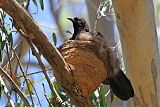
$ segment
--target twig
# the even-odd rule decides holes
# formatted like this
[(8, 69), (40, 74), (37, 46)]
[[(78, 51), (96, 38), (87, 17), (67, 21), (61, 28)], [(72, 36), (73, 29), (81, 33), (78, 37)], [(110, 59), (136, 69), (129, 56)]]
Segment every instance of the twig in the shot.
[(27, 75), (28, 67), (29, 69), (30, 59), (30, 48), (29, 50), (29, 58), (28, 56), (29, 61), (28, 61), (26, 70), (25, 74)]
[(114, 51), (120, 44), (120, 39), (117, 44), (113, 47), (108, 47), (112, 50), (110, 51)]
[(45, 65), (42, 63), (39, 53), (38, 54), (32, 43), (31, 44), (31, 40), (30, 42), (27, 37), (21, 29), (20, 32), (21, 34), (30, 46), (33, 54), (37, 59), (40, 66), (44, 75), (45, 75), (45, 77), (48, 83), (52, 93), (56, 98), (55, 103), (59, 105), (59, 106), (63, 106), (62, 102), (63, 102), (59, 95), (56, 91), (56, 90), (52, 84), (52, 82), (51, 82), (49, 77), (45, 68)]
[(53, 107), (52, 103), (51, 103), (47, 97), (45, 87), (43, 83), (42, 84), (44, 92), (44, 95), (49, 104), (50, 107)]
[(61, 29), (56, 28), (54, 29), (46, 26), (40, 25), (41, 28), (45, 28), (53, 31), (54, 30), (60, 31), (59, 30)]
[(55, 29), (44, 26), (41, 25), (40, 27), (45, 28), (52, 31), (56, 31), (55, 30), (63, 32), (68, 33), (72, 35), (72, 34), (68, 29), (67, 31), (58, 29), (59, 28)]
[(31, 107), (27, 99), (23, 93), (16, 84), (10, 76), (1, 68), (0, 69), (0, 74), (5, 77), (8, 81), (15, 89), (18, 95), (20, 96), (24, 103), (27, 107)]
[[(35, 49), (32, 43), (31, 44), (31, 40), (30, 42), (26, 37), (25, 35), (24, 37), (28, 43), (31, 47), (33, 55), (36, 57), (41, 68), (43, 73), (44, 74), (46, 79), (48, 83), (52, 93), (56, 98), (56, 103), (62, 106), (63, 106), (62, 103), (63, 102), (59, 95), (56, 91), (56, 90), (52, 84), (52, 83), (49, 78), (49, 77), (45, 68), (45, 66), (42, 62), (40, 56)], [(24, 33), (22, 32), (21, 32), (22, 34)]]
[(12, 69), (10, 57), (8, 49), (8, 44), (6, 44), (6, 52), (8, 59), (10, 71), (11, 79), (12, 77)]
[[(40, 73), (44, 73), (43, 72), (41, 69), (40, 71), (38, 71), (31, 73), (26, 74), (25, 76), (29, 76)], [(52, 68), (48, 68), (48, 69), (45, 70), (47, 71), (52, 70)], [(22, 75), (18, 76), (16, 77), (19, 78), (23, 77), (23, 75)]]
[(41, 107), (42, 107), (42, 105), (40, 101), (39, 97), (36, 90), (34, 86), (30, 80), (31, 79), (28, 79), (35, 92), (36, 96)]
[(26, 0), (26, 5), (23, 7), (27, 10), (28, 10), (30, 2), (30, 0)]
[[(62, 102), (64, 102), (62, 100), (56, 91), (53, 85), (52, 86), (52, 82), (51, 82), (47, 73), (44, 65), (41, 60), (40, 56), (36, 51), (30, 40), (29, 41), (25, 33), (20, 29), (19, 30), (20, 34), (21, 34), (31, 47), (33, 53), (36, 57), (39, 63), (40, 67), (41, 67), (46, 79), (48, 83), (52, 93), (56, 98), (56, 103), (59, 105), (63, 106)], [(20, 65), (21, 72), (22, 71), (23, 71), (23, 70), (21, 66)], [(24, 74), (23, 73), (23, 72), (22, 73), (24, 77), (26, 78)], [(15, 55), (16, 55), (16, 54), (14, 51)], [(20, 63), (19, 60), (18, 63)]]
[(27, 76), (26, 78), (25, 73), (22, 67), (22, 65), (19, 58), (18, 57), (18, 56), (15, 51), (15, 50), (12, 49), (13, 53), (14, 53), (19, 65), (21, 71), (23, 75), (27, 85), (28, 91), (29, 89), (29, 93), (33, 107), (34, 105), (33, 99), (31, 93), (31, 92), (28, 81), (27, 80)]
[[(24, 88), (25, 82), (25, 80), (23, 81), (21, 86), (22, 86), (21, 90), (25, 89)], [(17, 100), (18, 102), (19, 97), (18, 95)]]
[(1, 76), (0, 77), (0, 82), (4, 87), (4, 92), (8, 99), (12, 107), (15, 107), (14, 102), (12, 100), (8, 90)]

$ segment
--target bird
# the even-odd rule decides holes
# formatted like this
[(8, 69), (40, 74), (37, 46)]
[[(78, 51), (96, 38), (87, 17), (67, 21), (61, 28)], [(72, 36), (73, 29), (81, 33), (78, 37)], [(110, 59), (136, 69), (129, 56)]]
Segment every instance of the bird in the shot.
[(76, 40), (87, 41), (91, 41), (91, 40), (96, 42), (100, 44), (102, 48), (102, 52), (103, 50), (103, 48), (108, 48), (108, 52), (107, 50), (108, 56), (106, 63), (107, 61), (109, 65), (109, 71), (107, 71), (108, 76), (107, 76), (105, 80), (102, 81), (102, 84), (109, 85), (110, 85), (111, 88), (113, 92), (116, 96), (122, 100), (127, 101), (129, 98), (134, 96), (134, 90), (130, 81), (127, 77), (123, 72), (119, 65), (119, 61), (115, 54), (115, 52), (111, 50), (107, 47), (105, 42), (104, 37), (101, 33), (96, 31), (97, 30), (91, 30), (85, 19), (80, 17), (77, 17), (73, 18), (66, 18), (69, 20), (73, 23), (74, 32), (72, 37), (68, 40)]

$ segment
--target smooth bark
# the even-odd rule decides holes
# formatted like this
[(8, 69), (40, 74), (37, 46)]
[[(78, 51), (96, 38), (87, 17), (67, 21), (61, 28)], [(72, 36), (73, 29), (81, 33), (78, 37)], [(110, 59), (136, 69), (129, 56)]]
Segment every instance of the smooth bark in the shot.
[(158, 45), (156, 29), (154, 13), (153, 2), (152, 0), (112, 0), (113, 2), (113, 7), (115, 11), (117, 24), (121, 37), (122, 47), (125, 64), (127, 72), (128, 73), (134, 88), (135, 92), (135, 96), (132, 100), (132, 104), (128, 107), (159, 107), (160, 105), (160, 80), (159, 57)]

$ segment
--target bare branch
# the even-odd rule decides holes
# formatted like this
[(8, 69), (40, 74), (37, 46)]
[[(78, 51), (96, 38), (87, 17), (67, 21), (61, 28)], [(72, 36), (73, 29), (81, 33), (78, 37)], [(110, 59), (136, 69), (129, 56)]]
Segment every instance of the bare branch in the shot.
[[(29, 76), (40, 73), (44, 73), (43, 72), (41, 69), (40, 71), (36, 71), (31, 73), (26, 74), (26, 76)], [(46, 72), (53, 69), (50, 68), (45, 70), (47, 71)], [(16, 77), (19, 78), (23, 77), (23, 75), (22, 75), (18, 76)]]
[(44, 84), (42, 84), (44, 92), (44, 95), (46, 99), (49, 104), (49, 106), (53, 107), (52, 103), (51, 103), (47, 97), (45, 88)]
[(5, 77), (8, 81), (15, 89), (17, 93), (21, 98), (24, 102), (24, 103), (27, 107), (31, 107), (27, 99), (23, 93), (16, 84), (10, 76), (1, 68), (0, 69), (0, 74)]
[(22, 65), (19, 58), (18, 57), (18, 56), (15, 51), (15, 50), (12, 49), (12, 50), (14, 53), (19, 65), (21, 71), (26, 82), (28, 90), (29, 90), (29, 93), (31, 100), (33, 106), (34, 104), (31, 92), (27, 78), (25, 75), (25, 73), (22, 67)]
[(12, 107), (15, 107), (14, 102), (12, 100), (8, 90), (1, 76), (0, 77), (0, 82), (4, 87), (4, 92), (7, 97), (7, 98), (9, 101)]
[(46, 70), (45, 66), (42, 62), (41, 57), (40, 59), (40, 55), (36, 50), (31, 42), (32, 41), (27, 40), (29, 39), (25, 37), (27, 36), (23, 35), (23, 34), (21, 31), (21, 36), (22, 34), (28, 43), (31, 47), (33, 55), (36, 57), (41, 68), (43, 73), (44, 74), (46, 79), (48, 83), (52, 93), (56, 98), (55, 103), (59, 105), (63, 106), (62, 103), (63, 101), (62, 100), (56, 91), (56, 90), (52, 84), (52, 82), (50, 80)]
[(39, 103), (40, 107), (42, 107), (42, 105), (40, 101), (39, 97), (35, 88), (30, 79), (27, 79), (30, 83), (34, 90)]

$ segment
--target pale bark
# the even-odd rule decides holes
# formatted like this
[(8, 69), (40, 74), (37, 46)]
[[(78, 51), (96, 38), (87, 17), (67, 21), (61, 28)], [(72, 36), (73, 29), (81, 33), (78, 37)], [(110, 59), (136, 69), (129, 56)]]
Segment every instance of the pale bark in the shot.
[(133, 85), (135, 93), (135, 97), (132, 100), (132, 104), (128, 107), (159, 107), (160, 105), (160, 80), (159, 57), (158, 44), (156, 30), (155, 19), (154, 14), (153, 1), (151, 0), (112, 0), (113, 2), (113, 7), (115, 11), (117, 24), (121, 37), (122, 47), (126, 70)]

